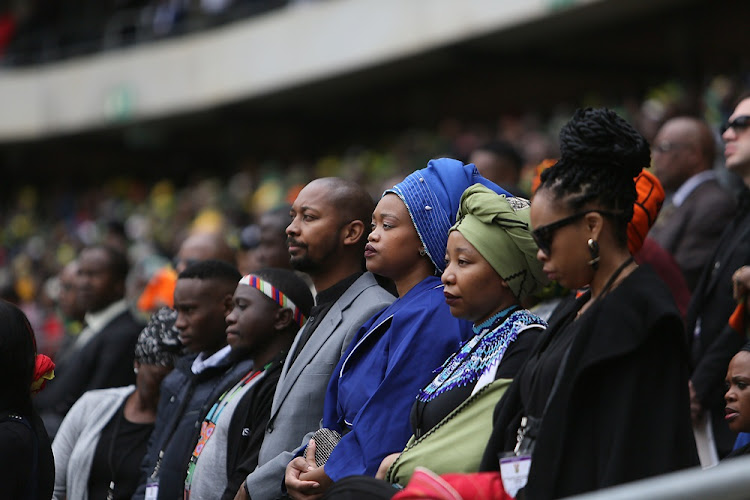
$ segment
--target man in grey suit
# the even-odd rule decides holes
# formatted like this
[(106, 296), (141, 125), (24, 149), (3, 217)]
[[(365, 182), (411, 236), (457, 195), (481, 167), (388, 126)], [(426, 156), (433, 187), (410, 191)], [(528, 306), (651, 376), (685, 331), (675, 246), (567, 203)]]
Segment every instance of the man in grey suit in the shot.
[(707, 124), (701, 120), (690, 117), (677, 117), (666, 122), (658, 132), (652, 148), (655, 173), (666, 191), (670, 195), (649, 235), (673, 256), (681, 269), (690, 290), (694, 290), (704, 266), (710, 258), (727, 223), (732, 219), (736, 206), (733, 196), (719, 184), (713, 166), (716, 147), (712, 134)]
[(369, 231), (374, 204), (368, 193), (355, 183), (336, 178), (322, 178), (313, 181), (303, 188), (291, 208), (291, 221), (286, 231), (292, 267), (310, 276), (317, 291), (315, 304), (305, 325), (298, 333), (287, 357), (273, 400), (270, 418), (259, 455), (258, 467), (247, 478), (237, 495), (237, 499), (270, 500), (280, 496), (286, 466), (303, 440), (319, 428), (326, 389), (333, 370), (361, 325), (396, 298), (379, 286), (372, 274), (362, 272), (363, 254)]

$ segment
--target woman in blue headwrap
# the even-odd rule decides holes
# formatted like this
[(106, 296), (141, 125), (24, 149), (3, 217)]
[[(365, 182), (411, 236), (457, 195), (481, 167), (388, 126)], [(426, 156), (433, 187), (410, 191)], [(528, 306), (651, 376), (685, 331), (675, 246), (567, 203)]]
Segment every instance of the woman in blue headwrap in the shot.
[[(500, 194), (509, 194), (480, 175), (474, 166), (449, 159), (432, 160), (425, 169), (417, 170), (384, 194), (373, 213), (372, 229), (365, 252), (368, 270), (391, 279), (395, 283), (399, 297), (393, 304), (364, 324), (336, 368), (327, 390), (322, 430), (314, 436), (305, 458), (299, 457), (287, 466), (286, 485), (293, 499), (321, 494), (333, 481), (352, 475), (374, 475), (384, 457), (403, 448), (412, 433), (409, 421), (410, 410), (417, 392), (434, 377), (433, 372), (464, 341), (473, 335), (471, 322), (452, 317), (446, 303), (439, 275), (443, 272), (448, 233), (456, 218), (462, 193), (471, 185), (482, 184)], [(337, 443), (329, 439), (330, 434), (343, 436)], [(333, 449), (327, 457), (322, 448)]]

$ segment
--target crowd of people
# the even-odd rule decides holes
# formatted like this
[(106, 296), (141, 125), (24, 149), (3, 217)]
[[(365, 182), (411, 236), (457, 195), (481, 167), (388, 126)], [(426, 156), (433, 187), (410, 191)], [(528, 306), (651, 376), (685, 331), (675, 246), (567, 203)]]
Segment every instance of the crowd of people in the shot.
[[(289, 192), (289, 205), (266, 207), (257, 223), (241, 233), (242, 249), (232, 248), (215, 213), (183, 234), (173, 256), (131, 268), (132, 244), (116, 227), (84, 245), (58, 274), (61, 340), (50, 358), (38, 353), (33, 325), (11, 301), (0, 302), (0, 364), (7, 383), (0, 393), (1, 475), (15, 498), (253, 499), (382, 498), (560, 498), (692, 467), (708, 467), (749, 450), (743, 434), (750, 432), (750, 374), (747, 313), (750, 284), (750, 94), (741, 95), (721, 129), (726, 167), (739, 181), (737, 198), (714, 174), (711, 126), (695, 117), (675, 117), (662, 123), (650, 140), (616, 112), (606, 108), (578, 108), (559, 130), (559, 156), (541, 163), (528, 187), (520, 181), (520, 166), (507, 178), (499, 165), (439, 158), (387, 184), (375, 204), (368, 188), (348, 178), (321, 176)], [(698, 222), (720, 210), (712, 203), (717, 191), (727, 200), (721, 232)], [(476, 150), (496, 154), (503, 149), (493, 142)]]
[[(301, 187), (314, 177), (341, 176), (358, 181), (373, 197), (433, 157), (450, 157), (479, 165), (488, 177), (501, 179), (507, 191), (528, 196), (535, 168), (543, 159), (558, 156), (557, 130), (573, 110), (563, 105), (548, 117), (530, 112), (519, 115), (503, 114), (492, 124), (446, 118), (433, 129), (408, 129), (387, 141), (359, 144), (334, 154), (292, 162), (277, 158), (256, 158), (246, 164), (224, 166), (223, 173), (212, 176), (146, 180), (124, 173), (90, 184), (85, 181), (46, 189), (33, 184), (7, 186), (0, 210), (0, 296), (19, 302), (37, 331), (40, 351), (50, 355), (61, 340), (62, 327), (53, 310), (62, 287), (57, 277), (60, 270), (87, 244), (104, 240), (126, 243), (135, 270), (129, 282), (129, 296), (135, 295), (153, 270), (173, 255), (187, 232), (199, 228), (221, 228), (233, 248), (247, 247), (257, 241), (259, 218), (261, 213), (284, 203), (291, 203)], [(700, 106), (675, 84), (652, 89), (641, 101), (621, 101), (614, 107), (653, 143), (660, 122), (682, 112), (705, 117), (715, 139), (719, 141), (718, 124), (731, 113), (731, 102), (739, 81), (717, 77), (704, 90)], [(731, 188), (721, 166), (723, 159), (717, 154), (717, 182)], [(655, 167), (659, 159), (658, 152), (654, 156)]]

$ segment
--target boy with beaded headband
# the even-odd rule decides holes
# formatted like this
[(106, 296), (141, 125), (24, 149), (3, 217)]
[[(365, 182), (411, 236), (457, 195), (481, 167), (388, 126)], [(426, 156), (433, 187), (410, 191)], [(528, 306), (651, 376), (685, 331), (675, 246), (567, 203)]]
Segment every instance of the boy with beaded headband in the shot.
[(212, 406), (202, 424), (200, 434), (191, 458), (185, 483), (185, 498), (233, 498), (246, 476), (257, 466), (259, 450), (270, 415), (271, 404), (286, 354), (297, 332), (305, 322), (313, 302), (309, 287), (292, 271), (280, 269), (263, 269), (243, 277), (239, 282), (233, 297), (233, 307), (227, 318), (227, 341), (232, 349), (232, 356), (252, 358), (252, 368), (232, 387), (226, 390)]

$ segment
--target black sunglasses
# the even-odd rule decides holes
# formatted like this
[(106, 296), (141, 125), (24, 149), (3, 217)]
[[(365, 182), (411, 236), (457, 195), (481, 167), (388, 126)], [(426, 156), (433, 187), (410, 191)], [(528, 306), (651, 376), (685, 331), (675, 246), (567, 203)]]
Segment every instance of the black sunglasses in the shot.
[(551, 253), (551, 246), (555, 231), (580, 219), (590, 213), (597, 213), (606, 216), (616, 217), (623, 214), (620, 212), (615, 212), (600, 210), (588, 210), (576, 213), (572, 215), (535, 229), (531, 233), (534, 240), (540, 250), (549, 257)]
[(728, 129), (733, 128), (736, 133), (747, 128), (750, 126), (750, 116), (746, 115), (742, 115), (737, 117), (733, 120), (727, 122), (721, 126), (721, 134), (723, 135)]

